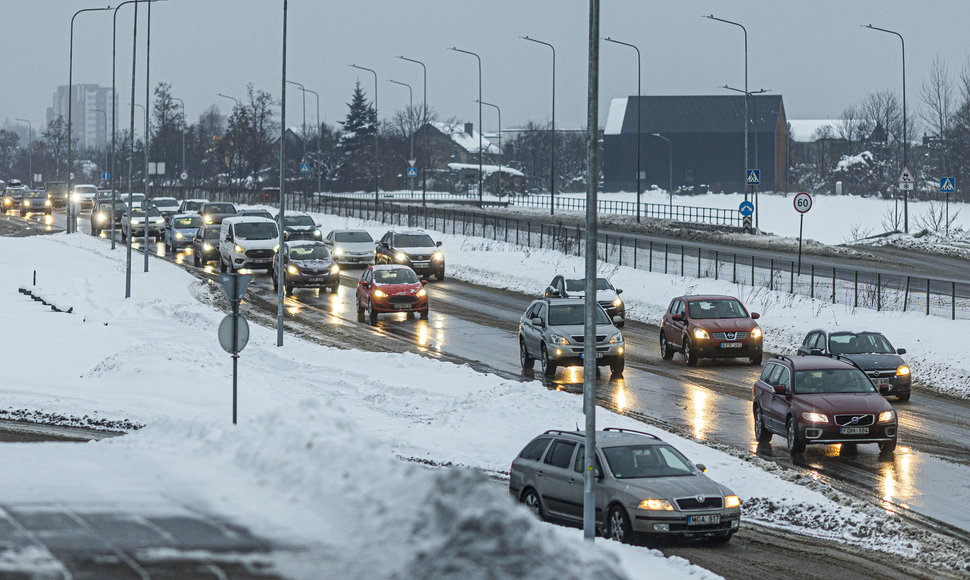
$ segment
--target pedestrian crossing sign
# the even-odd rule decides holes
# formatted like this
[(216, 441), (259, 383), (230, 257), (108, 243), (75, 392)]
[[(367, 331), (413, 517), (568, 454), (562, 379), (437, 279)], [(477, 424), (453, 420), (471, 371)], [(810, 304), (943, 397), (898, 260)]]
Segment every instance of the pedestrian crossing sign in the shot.
[(940, 189), (941, 193), (955, 193), (955, 177), (944, 177), (940, 179)]
[(760, 170), (756, 169), (750, 169), (747, 171), (746, 182), (749, 185), (760, 185)]

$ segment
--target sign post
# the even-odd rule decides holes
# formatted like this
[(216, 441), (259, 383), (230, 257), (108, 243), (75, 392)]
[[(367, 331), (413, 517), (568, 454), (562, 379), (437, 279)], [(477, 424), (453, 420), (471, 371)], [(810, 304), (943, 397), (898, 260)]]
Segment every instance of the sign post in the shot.
[(944, 177), (940, 179), (940, 189), (941, 193), (945, 194), (945, 218), (946, 236), (949, 237), (949, 227), (950, 223), (949, 216), (949, 206), (950, 194), (956, 194), (956, 177)]
[(739, 206), (739, 212), (743, 218), (743, 225), (746, 232), (750, 230), (751, 224), (751, 217), (754, 212), (754, 204), (750, 201), (745, 200)]
[(801, 271), (802, 248), (803, 232), (803, 224), (804, 216), (811, 208), (813, 204), (812, 196), (805, 192), (799, 192), (794, 198), (793, 203), (794, 207), (799, 214), (800, 222), (799, 228), (798, 267), (797, 267), (799, 275)]
[(223, 289), (232, 308), (232, 312), (223, 319), (219, 327), (218, 336), (221, 347), (232, 355), (232, 401), (232, 416), (233, 424), (237, 424), (237, 370), (238, 356), (248, 343), (249, 335), (249, 326), (245, 318), (240, 315), (239, 310), (240, 302), (253, 278), (252, 274), (223, 273), (219, 276), (218, 280)]
[[(757, 199), (757, 189), (760, 184), (760, 169), (747, 169), (745, 178), (746, 196), (746, 203), (747, 201), (747, 188), (751, 187), (755, 188), (755, 199)], [(744, 219), (744, 228), (746, 233), (750, 233), (752, 230), (752, 220), (750, 216), (752, 214), (747, 214)], [(755, 208), (752, 204), (752, 213), (754, 213)]]
[(908, 234), (909, 230), (908, 225), (908, 192), (913, 191), (914, 189), (915, 180), (913, 175), (908, 166), (904, 166), (898, 180), (898, 190), (904, 192), (904, 232)]

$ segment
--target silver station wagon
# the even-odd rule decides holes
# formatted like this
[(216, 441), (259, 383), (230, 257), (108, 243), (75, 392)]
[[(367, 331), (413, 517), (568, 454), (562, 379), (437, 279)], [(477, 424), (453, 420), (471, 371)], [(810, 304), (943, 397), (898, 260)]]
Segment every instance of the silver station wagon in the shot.
[[(706, 477), (703, 465), (695, 465), (673, 447), (651, 434), (628, 429), (608, 428), (596, 433), (596, 526), (605, 536), (624, 543), (633, 543), (640, 539), (665, 537), (688, 538), (703, 538), (716, 542), (727, 542), (738, 529), (740, 520), (740, 498), (730, 490)], [(549, 430), (532, 440), (512, 463), (510, 474), (510, 493), (542, 519), (570, 524), (582, 524), (583, 492), (584, 432)]]

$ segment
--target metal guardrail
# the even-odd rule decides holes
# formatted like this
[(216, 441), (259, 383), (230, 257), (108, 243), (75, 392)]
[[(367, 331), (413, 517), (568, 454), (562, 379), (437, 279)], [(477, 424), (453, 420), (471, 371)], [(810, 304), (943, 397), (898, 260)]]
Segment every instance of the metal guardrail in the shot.
[[(640, 215), (647, 218), (664, 219), (685, 222), (692, 222), (735, 227), (742, 227), (743, 219), (737, 210), (730, 209), (647, 203), (640, 203)], [(624, 215), (636, 215), (637, 202), (597, 199), (597, 212)], [(551, 197), (546, 195), (519, 197), (510, 197), (510, 205), (528, 207), (549, 208)], [(557, 195), (555, 199), (555, 208), (585, 212), (587, 199)]]

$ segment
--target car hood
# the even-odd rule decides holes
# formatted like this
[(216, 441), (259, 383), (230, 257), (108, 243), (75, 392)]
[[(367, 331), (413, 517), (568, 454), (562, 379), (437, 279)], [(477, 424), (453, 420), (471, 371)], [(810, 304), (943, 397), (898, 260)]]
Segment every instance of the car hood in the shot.
[(799, 398), (802, 407), (829, 414), (874, 413), (890, 410), (891, 406), (879, 392), (873, 393), (828, 393), (795, 395)]
[(691, 319), (691, 323), (696, 326), (712, 332), (735, 332), (742, 331), (749, 332), (757, 326), (756, 322), (750, 318), (727, 318), (721, 319), (713, 318), (711, 319)]
[(624, 491), (642, 499), (646, 499), (659, 496), (666, 499), (672, 500), (677, 498), (692, 497), (699, 495), (710, 496), (720, 496), (724, 494), (731, 495), (730, 491), (701, 473), (688, 476), (627, 479), (616, 480), (618, 485), (625, 486)]
[(302, 269), (316, 270), (329, 269), (333, 264), (332, 260), (323, 260), (319, 259), (305, 260), (295, 260), (291, 259), (290, 262), (294, 265)]
[(403, 252), (409, 256), (414, 255), (429, 255), (439, 250), (436, 246), (432, 246), (428, 247), (415, 247), (401, 248), (396, 251)]
[(864, 354), (859, 354), (841, 355), (842, 357), (847, 358), (860, 366), (863, 370), (870, 370), (895, 369), (904, 363), (903, 359), (898, 355), (894, 353), (866, 353)]
[(284, 231), (312, 231), (318, 229), (318, 227), (314, 225), (313, 226), (301, 225), (288, 225), (284, 227)]
[[(599, 301), (604, 301), (609, 300), (611, 302), (618, 297), (617, 293), (613, 290), (596, 290), (596, 299)], [(585, 291), (570, 291), (568, 294), (570, 298), (581, 298), (585, 297)]]
[(401, 295), (412, 295), (417, 293), (422, 288), (422, 284), (418, 283), (410, 284), (383, 284), (375, 283), (373, 287), (378, 288), (390, 296)]
[(237, 237), (232, 244), (238, 245), (247, 250), (254, 249), (274, 249), (278, 243), (278, 238), (264, 239), (248, 239)]
[[(561, 334), (565, 334), (570, 336), (577, 335), (582, 335), (584, 332), (584, 325), (563, 325), (561, 326), (550, 327), (551, 331)], [(597, 325), (596, 330), (596, 334), (605, 334), (609, 336), (621, 333), (616, 327), (611, 324), (602, 323)]]
[(198, 226), (193, 228), (175, 228), (174, 231), (178, 233), (182, 233), (184, 237), (185, 236), (192, 237), (198, 229)]
[(372, 242), (338, 242), (334, 244), (334, 248), (342, 249), (344, 252), (359, 253), (373, 252), (375, 248), (375, 244)]

